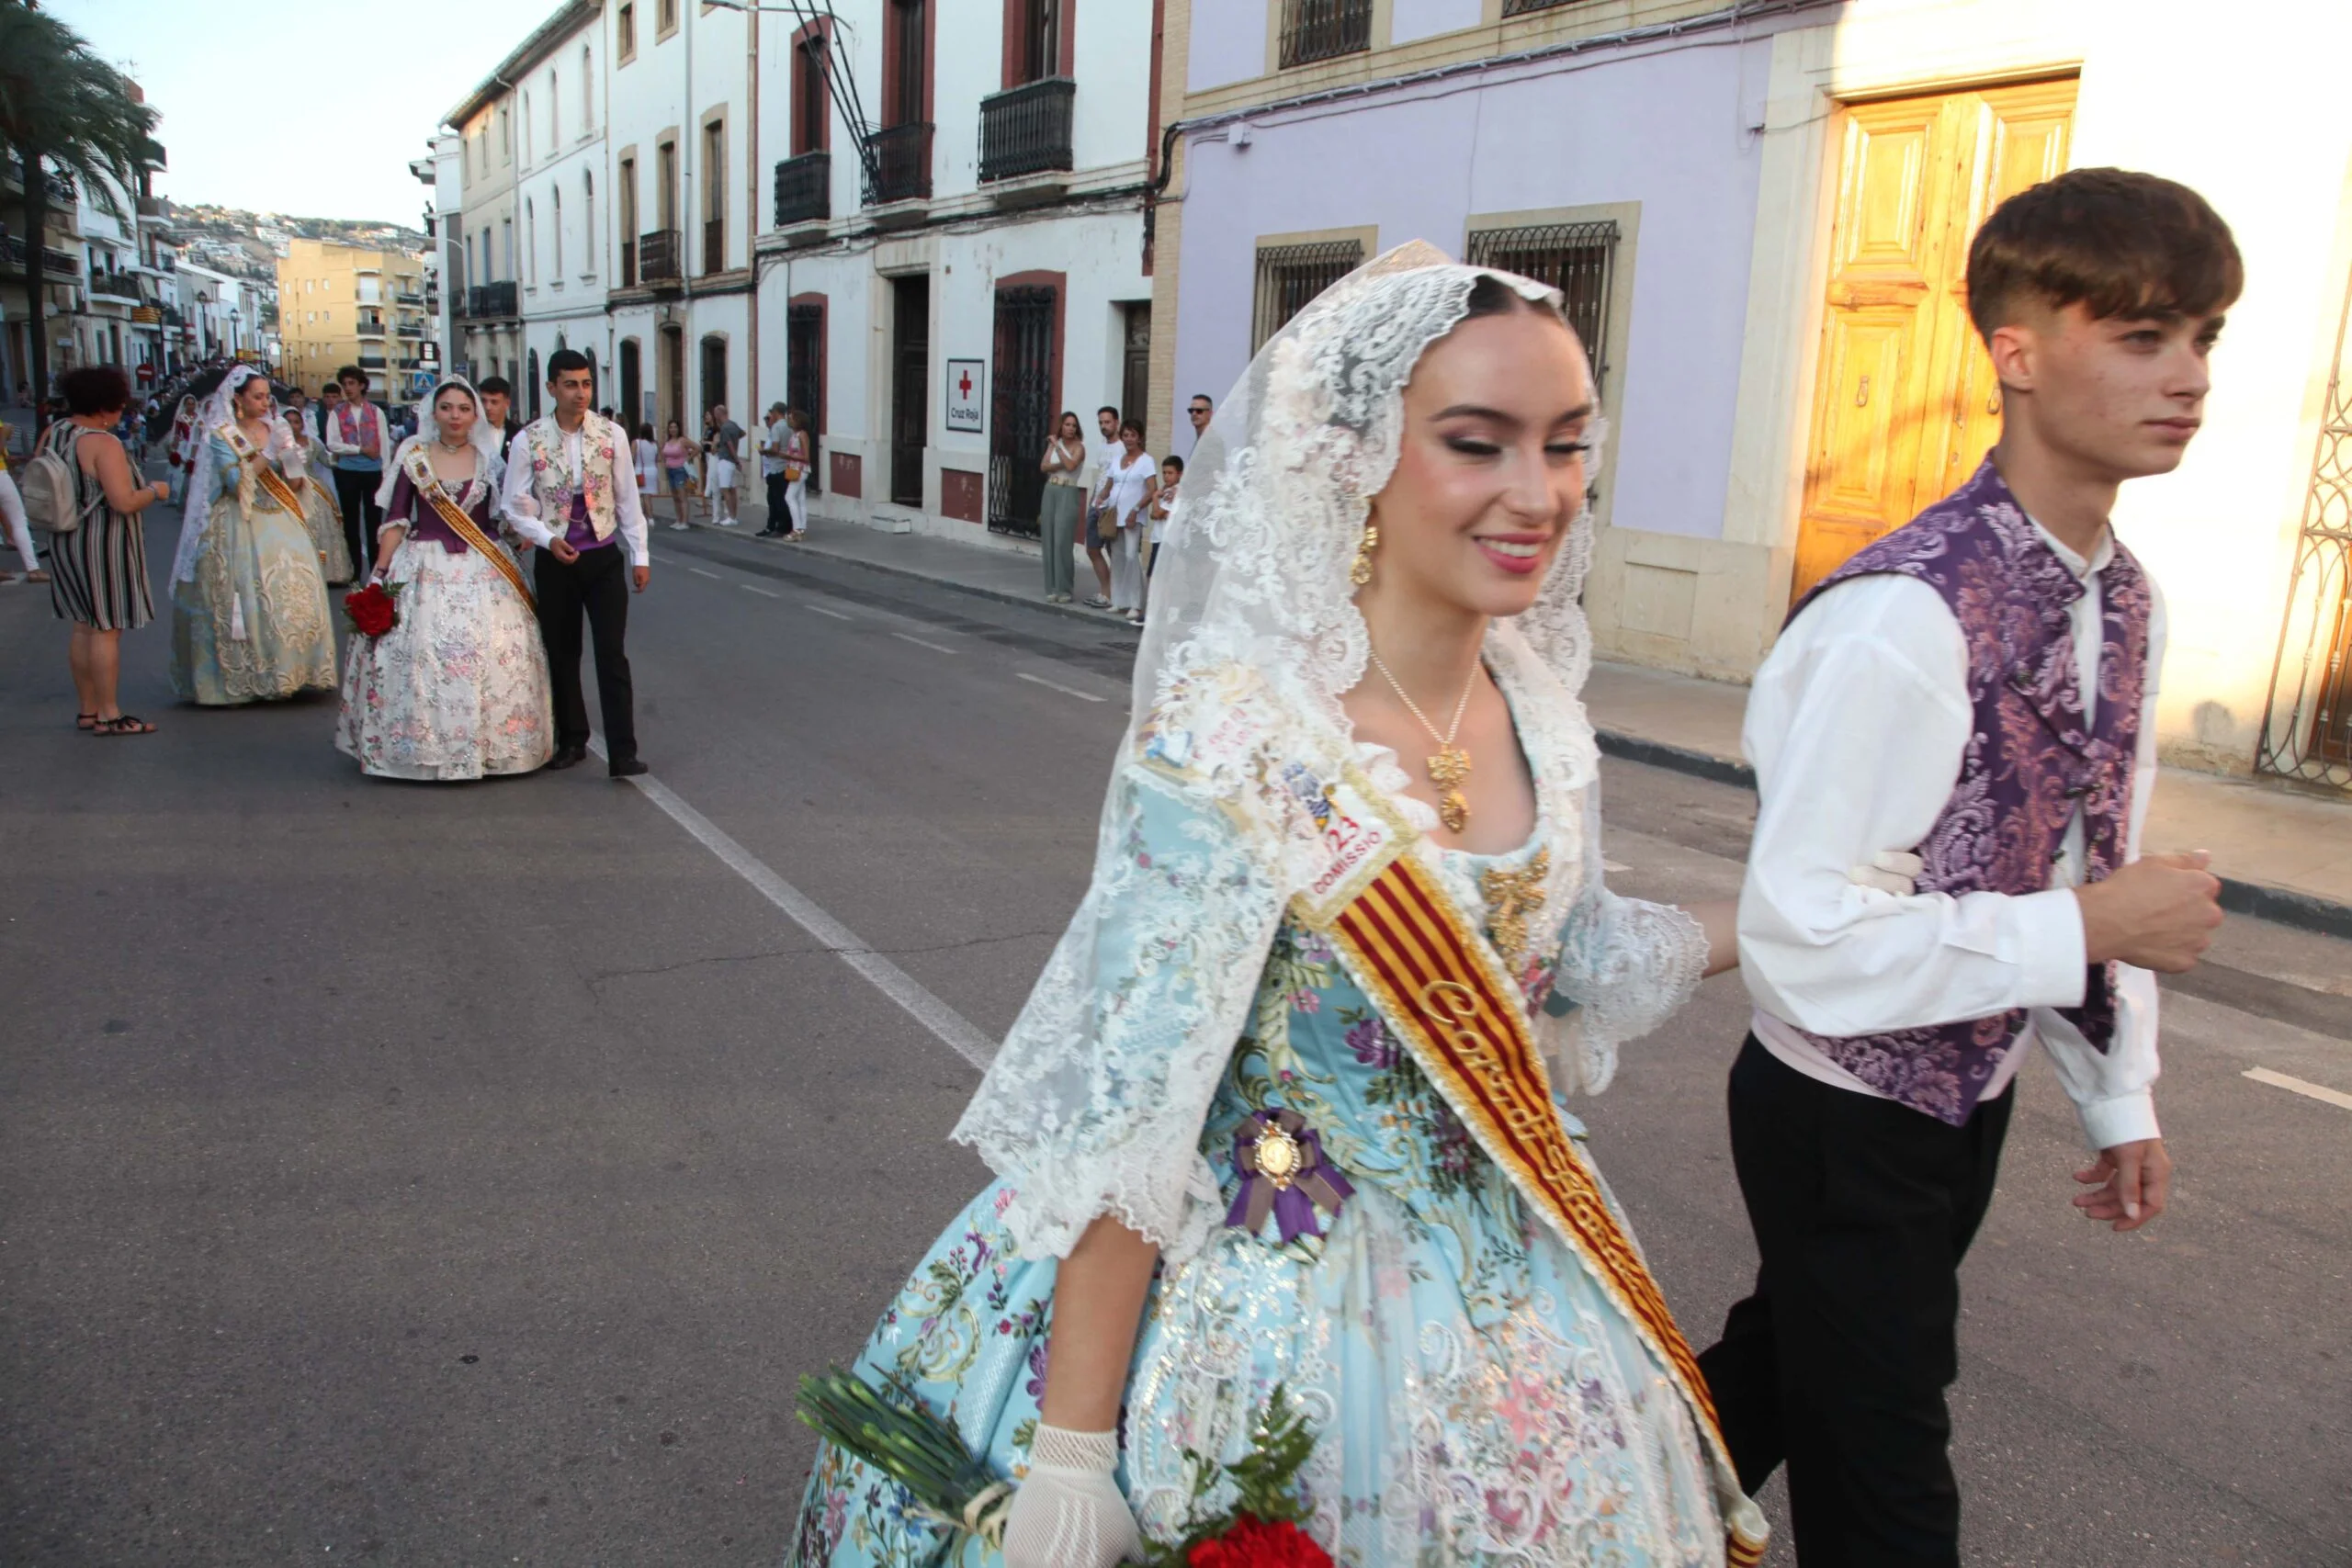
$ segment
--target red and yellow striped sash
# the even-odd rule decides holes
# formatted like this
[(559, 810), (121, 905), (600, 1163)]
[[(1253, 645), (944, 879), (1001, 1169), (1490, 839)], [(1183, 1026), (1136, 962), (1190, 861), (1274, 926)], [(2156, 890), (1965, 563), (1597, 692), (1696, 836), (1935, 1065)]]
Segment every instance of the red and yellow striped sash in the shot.
[[(1401, 849), (1322, 925), (1342, 960), (1485, 1150), (1585, 1261), (1674, 1378), (1689, 1407), (1700, 1416), (1721, 1474), (1731, 1469), (1706, 1382), (1660, 1291), (1565, 1130), (1552, 1098), (1545, 1066), (1528, 1023), (1523, 998), (1486, 942), (1464, 921), (1444, 888), (1408, 849)], [(1732, 1528), (1726, 1545), (1731, 1568), (1751, 1568), (1761, 1561), (1765, 1541)]]
[(498, 549), (464, 510), (457, 505), (432, 471), (422, 452), (412, 451), (407, 476), (419, 497), (432, 506), (440, 519), (471, 548), (496, 568), (521, 597), (526, 607), (536, 615), (536, 601), (515, 562), (504, 550)]

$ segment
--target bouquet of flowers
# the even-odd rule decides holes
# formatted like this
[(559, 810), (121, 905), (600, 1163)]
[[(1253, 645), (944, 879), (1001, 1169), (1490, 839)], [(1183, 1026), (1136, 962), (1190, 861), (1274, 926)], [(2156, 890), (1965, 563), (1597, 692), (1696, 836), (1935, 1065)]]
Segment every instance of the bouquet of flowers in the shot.
[[(919, 1514), (948, 1529), (933, 1562), (944, 1562), (972, 1536), (1000, 1548), (1014, 1487), (972, 1453), (959, 1432), (917, 1398), (895, 1404), (859, 1378), (837, 1368), (825, 1374), (803, 1376), (797, 1415), (826, 1440), (907, 1488)], [(1299, 1526), (1307, 1514), (1296, 1494), (1295, 1478), (1313, 1450), (1315, 1438), (1279, 1384), (1252, 1427), (1250, 1450), (1238, 1460), (1224, 1463), (1187, 1450), (1193, 1489), (1183, 1532), (1172, 1545), (1146, 1540), (1145, 1568), (1332, 1568), (1332, 1559)], [(1234, 1506), (1218, 1513), (1204, 1512), (1208, 1496), (1228, 1482), (1234, 1493)]]
[(374, 638), (382, 637), (399, 623), (398, 596), (403, 585), (371, 581), (362, 589), (346, 594), (343, 601), (345, 613), (353, 629), (360, 635)]

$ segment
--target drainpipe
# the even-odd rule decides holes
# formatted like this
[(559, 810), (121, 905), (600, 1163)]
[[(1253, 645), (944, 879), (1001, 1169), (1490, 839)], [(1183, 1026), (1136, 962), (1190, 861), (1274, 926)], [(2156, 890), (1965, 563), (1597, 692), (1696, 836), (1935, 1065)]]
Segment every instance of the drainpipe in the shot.
[(760, 411), (759, 358), (759, 272), (756, 251), (761, 191), (759, 145), (759, 33), (761, 11), (748, 8), (744, 14), (748, 42), (747, 52), (746, 190), (745, 224), (746, 269), (751, 280), (747, 302), (746, 366), (746, 415), (756, 420)]

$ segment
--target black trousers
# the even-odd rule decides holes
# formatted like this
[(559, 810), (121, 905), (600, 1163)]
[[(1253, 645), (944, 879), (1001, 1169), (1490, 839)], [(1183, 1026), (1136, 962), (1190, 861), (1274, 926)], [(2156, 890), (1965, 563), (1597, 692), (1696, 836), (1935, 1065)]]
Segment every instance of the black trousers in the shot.
[(357, 580), (363, 581), (370, 575), (375, 556), (375, 540), (382, 513), (375, 496), (383, 478), (379, 472), (350, 471), (339, 468), (334, 470), (338, 506)]
[(1951, 1423), (1944, 1393), (1957, 1375), (1958, 1268), (1989, 1205), (2014, 1095), (1981, 1103), (1965, 1124), (1955, 1128), (1913, 1109), (1816, 1081), (1779, 1062), (1751, 1034), (1730, 1074), (1729, 1106), (1733, 1157), (1761, 1258), (1755, 1292), (1730, 1309), (1721, 1340), (1700, 1357), (1743, 1488), (1752, 1494), (1785, 1461), (1797, 1556), (1804, 1568), (1958, 1568), (1959, 1496), (1948, 1453)]
[(786, 500), (788, 482), (784, 472), (780, 470), (763, 477), (768, 517), (765, 532), (788, 532), (793, 525)]
[(618, 541), (582, 552), (575, 562), (566, 564), (546, 548), (533, 550), (535, 587), (541, 629), (549, 660), (557, 746), (583, 747), (591, 737), (581, 675), (582, 618), (584, 611), (593, 648), (609, 762), (636, 759), (632, 679), (624, 646), (630, 593), (627, 553)]

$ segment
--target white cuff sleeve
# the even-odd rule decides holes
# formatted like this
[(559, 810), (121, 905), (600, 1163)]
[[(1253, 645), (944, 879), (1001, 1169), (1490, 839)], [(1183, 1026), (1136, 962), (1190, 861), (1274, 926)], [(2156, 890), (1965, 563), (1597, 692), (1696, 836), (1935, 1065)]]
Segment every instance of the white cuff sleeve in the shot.
[(2153, 1101), (2153, 1090), (2143, 1090), (2079, 1105), (2077, 1109), (2087, 1143), (2094, 1149), (2103, 1150), (2121, 1144), (2156, 1138), (2160, 1134)]
[(2080, 905), (2072, 889), (2057, 889), (2014, 897), (2009, 900), (2018, 946), (2019, 1003), (2030, 1007), (2070, 1007), (2081, 1005), (2087, 983), (2087, 964)]

